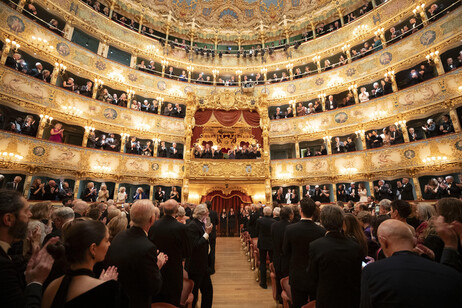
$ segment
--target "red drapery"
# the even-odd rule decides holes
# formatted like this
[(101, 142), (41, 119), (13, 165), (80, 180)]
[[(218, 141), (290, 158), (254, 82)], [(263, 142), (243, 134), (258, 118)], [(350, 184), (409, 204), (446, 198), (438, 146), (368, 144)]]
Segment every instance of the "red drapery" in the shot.
[[(235, 220), (235, 225), (232, 229), (229, 225), (230, 230), (238, 230), (239, 219), (238, 216), (241, 203), (242, 204), (248, 204), (252, 203), (251, 197), (239, 191), (233, 191), (228, 195), (223, 194), (223, 192), (219, 191), (214, 191), (201, 198), (201, 203), (208, 201), (212, 201), (212, 209), (217, 211), (219, 218), (224, 208), (228, 215), (230, 208), (234, 209), (236, 219)], [(218, 225), (217, 230), (222, 230), (227, 228)]]
[(201, 136), (203, 129), (201, 126), (205, 125), (210, 119), (213, 114), (219, 123), (224, 126), (229, 127), (235, 125), (238, 121), (242, 115), (247, 124), (252, 127), (252, 133), (257, 141), (261, 146), (262, 142), (262, 132), (260, 126), (260, 118), (259, 114), (255, 111), (243, 110), (232, 110), (230, 111), (205, 109), (207, 110), (200, 110), (195, 113), (195, 123), (196, 125), (193, 130), (193, 135), (191, 141), (191, 146), (193, 146)]

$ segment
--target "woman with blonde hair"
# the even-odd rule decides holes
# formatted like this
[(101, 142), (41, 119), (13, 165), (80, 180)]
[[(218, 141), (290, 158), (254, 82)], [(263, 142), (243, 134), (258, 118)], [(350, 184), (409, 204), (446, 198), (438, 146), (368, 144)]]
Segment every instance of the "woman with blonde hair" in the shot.
[(361, 226), (359, 220), (352, 214), (348, 213), (344, 215), (343, 228), (344, 235), (353, 239), (358, 242), (362, 249), (364, 256), (368, 256), (368, 249), (367, 240), (363, 229)]
[(124, 187), (120, 187), (119, 190), (117, 197), (117, 203), (125, 203), (128, 196), (126, 192), (126, 188)]
[(51, 218), (52, 205), (51, 201), (45, 201), (31, 204), (30, 209), (32, 215), (29, 221), (28, 226), (28, 231), (33, 232), (38, 228), (40, 232), (40, 244), (42, 244), (44, 239), (46, 235), (50, 233), (52, 229), (51, 226), (51, 221), (50, 216)]
[(99, 192), (98, 193), (98, 197), (96, 201), (99, 202), (106, 202), (108, 200), (109, 196), (109, 190), (108, 192), (106, 184), (103, 183), (100, 188)]
[(417, 218), (421, 221), (420, 225), (416, 228), (416, 236), (418, 243), (422, 244), (429, 233), (429, 227), (431, 223), (432, 218), (436, 216), (436, 211), (435, 207), (429, 204), (421, 203), (420, 202), (417, 206), (416, 214)]
[(359, 203), (360, 202), (365, 202), (365, 204), (368, 200), (367, 194), (367, 190), (364, 185), (363, 183), (359, 183), (358, 188), (358, 194), (360, 197)]
[(181, 223), (183, 224), (187, 224), (188, 223), (190, 219), (186, 214), (185, 210), (183, 206), (179, 206), (178, 208), (176, 220)]
[(96, 189), (94, 188), (95, 186), (93, 182), (89, 182), (87, 185), (86, 189), (84, 191), (83, 195), (82, 200), (88, 202), (95, 202), (97, 197)]
[(112, 218), (107, 225), (109, 232), (109, 241), (111, 242), (116, 235), (120, 232), (126, 230), (128, 225), (128, 221), (125, 215), (119, 215), (119, 216)]

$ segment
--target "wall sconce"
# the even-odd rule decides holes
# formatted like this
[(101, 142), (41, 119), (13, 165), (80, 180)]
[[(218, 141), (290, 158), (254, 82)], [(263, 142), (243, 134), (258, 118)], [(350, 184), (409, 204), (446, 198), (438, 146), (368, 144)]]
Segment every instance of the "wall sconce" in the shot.
[(351, 175), (350, 176), (355, 174), (359, 171), (358, 170), (357, 168), (349, 167), (345, 167), (347, 168), (342, 168), (340, 169), (340, 173), (347, 175)]
[(429, 64), (430, 63), (432, 62), (437, 63), (439, 60), (439, 51), (436, 51), (432, 52), (426, 55), (426, 58)]
[(445, 162), (446, 160), (447, 162), (447, 157), (445, 156), (436, 156), (438, 157), (433, 156), (422, 159), (422, 162), (428, 164), (440, 164)]
[(401, 120), (399, 121), (398, 121), (394, 123), (396, 127), (397, 126), (399, 128), (407, 126), (406, 125), (406, 120)]
[(64, 64), (56, 62), (55, 64), (55, 68), (59, 73), (60, 74), (64, 74), (67, 68)]
[(167, 66), (169, 62), (167, 61), (169, 60), (164, 59), (162, 60), (161, 61), (162, 66)]
[(375, 36), (379, 36), (383, 34), (384, 34), (385, 29), (382, 27), (383, 28), (378, 28), (374, 33)]
[(187, 67), (187, 71), (189, 72), (193, 72), (195, 68), (193, 67), (195, 66), (190, 65)]
[(425, 8), (425, 3), (423, 3), (421, 4), (416, 6), (414, 10), (413, 8), (413, 14), (416, 15), (417, 15), (417, 13), (423, 12)]
[(324, 99), (328, 96), (324, 93), (320, 93), (322, 94), (318, 94), (318, 98), (320, 99)]
[(375, 120), (381, 119), (385, 117), (388, 114), (384, 111), (373, 111), (375, 112), (371, 113), (370, 117)]
[(219, 70), (215, 69), (213, 69), (212, 72), (213, 76), (217, 76), (219, 74)]
[(369, 26), (367, 25), (358, 25), (353, 31), (353, 35), (356, 37), (362, 36), (362, 35), (366, 34), (369, 30)]
[(86, 132), (94, 132), (95, 130), (95, 128), (91, 126), (86, 126), (84, 127)]
[(357, 90), (358, 87), (356, 83), (354, 83), (348, 87), (348, 91), (351, 92), (353, 90)]
[(296, 103), (296, 99), (291, 99), (293, 100), (289, 100), (289, 104), (291, 105), (295, 105)]
[(54, 49), (54, 47), (50, 45), (48, 41), (45, 39), (40, 38), (42, 37), (38, 37), (32, 36), (32, 45), (33, 45), (40, 49), (49, 49), (50, 51)]
[(362, 135), (364, 135), (365, 131), (366, 130), (359, 130), (355, 131), (355, 134), (359, 137)]
[(342, 48), (342, 52), (345, 52), (350, 50), (351, 45), (349, 44), (345, 44)]
[(161, 142), (161, 139), (156, 137), (155, 137), (152, 139), (155, 144), (156, 144)]
[(127, 89), (126, 93), (127, 91), (127, 96), (131, 96), (135, 95), (135, 91), (132, 89)]
[(127, 139), (130, 135), (127, 133), (121, 133), (120, 135), (122, 140), (126, 140), (126, 137)]
[(64, 112), (67, 114), (74, 116), (79, 116), (81, 115), (83, 111), (78, 108), (74, 106), (62, 106)]
[(324, 136), (323, 139), (325, 143), (330, 143), (332, 139), (332, 137), (330, 136)]
[(266, 74), (268, 70), (266, 67), (264, 68), (263, 68), (260, 70), (262, 74)]
[(6, 162), (17, 162), (21, 161), (24, 157), (18, 154), (10, 152), (3, 152), (2, 154), (1, 152), (0, 158), (3, 163)]
[(95, 87), (98, 88), (103, 86), (104, 84), (104, 82), (100, 79), (96, 78), (94, 79), (95, 85)]
[(286, 66), (287, 69), (289, 70), (293, 69), (293, 65), (294, 67), (293, 63), (288, 63)]
[(318, 55), (312, 58), (313, 62), (317, 62), (316, 63), (320, 61), (321, 57)]
[(395, 74), (394, 71), (394, 70), (390, 70), (392, 71), (387, 71), (384, 75), (384, 77), (389, 77), (390, 79), (394, 79)]
[(43, 125), (51, 125), (51, 123), (53, 119), (54, 118), (47, 115), (40, 114), (41, 123), (43, 123)]
[(158, 48), (154, 45), (147, 45), (146, 48), (146, 52), (150, 55), (154, 55), (158, 52)]
[(236, 75), (240, 76), (242, 74), (242, 70), (237, 70), (235, 71)]
[(8, 47), (9, 46), (11, 50), (17, 51), (20, 47), (20, 45), (14, 41), (11, 40), (7, 38), (6, 37), (5, 41)]

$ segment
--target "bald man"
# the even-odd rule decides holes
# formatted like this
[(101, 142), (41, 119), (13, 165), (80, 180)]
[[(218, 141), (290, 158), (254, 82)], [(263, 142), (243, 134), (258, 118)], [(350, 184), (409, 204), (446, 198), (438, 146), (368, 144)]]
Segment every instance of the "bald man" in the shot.
[(178, 209), (178, 202), (173, 199), (170, 199), (163, 203), (163, 209), (164, 215), (160, 220), (156, 221), (149, 231), (148, 237), (159, 249), (168, 255), (169, 259), (165, 266), (161, 270), (163, 281), (162, 289), (158, 295), (153, 298), (153, 302), (167, 302), (175, 306), (179, 306), (183, 284), (183, 270), (182, 261), (188, 257), (190, 253), (190, 248), (186, 226), (175, 219)]
[(143, 200), (137, 200), (132, 206), (130, 212), (132, 227), (117, 234), (113, 240), (106, 256), (107, 265), (113, 265), (117, 267), (119, 273), (118, 280), (126, 296), (121, 299), (121, 307), (140, 308), (151, 308), (152, 299), (160, 292), (162, 285), (162, 277), (160, 270), (167, 260), (167, 256), (162, 253), (158, 253), (158, 249), (147, 237), (148, 231), (155, 221), (156, 217), (153, 202), (144, 198)]
[(462, 284), (462, 276), (454, 269), (419, 256), (413, 252), (416, 242), (408, 225), (398, 220), (391, 219), (383, 222), (378, 229), (378, 238), (384, 253), (387, 258), (370, 264), (363, 268), (361, 286), (361, 308), (378, 307), (417, 307), (421, 308), (446, 307), (462, 307), (462, 293), (460, 292)]

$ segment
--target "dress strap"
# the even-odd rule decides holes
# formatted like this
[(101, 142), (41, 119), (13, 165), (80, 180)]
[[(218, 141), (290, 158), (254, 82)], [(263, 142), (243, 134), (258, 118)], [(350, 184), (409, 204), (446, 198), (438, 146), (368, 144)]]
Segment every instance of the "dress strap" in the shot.
[(73, 277), (78, 276), (87, 275), (85, 276), (95, 277), (94, 272), (88, 269), (78, 269), (76, 270), (72, 270), (65, 274), (51, 306), (51, 308), (59, 308), (64, 307), (67, 301), (68, 290)]

